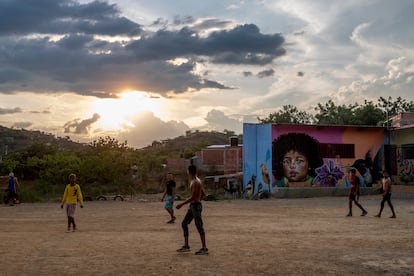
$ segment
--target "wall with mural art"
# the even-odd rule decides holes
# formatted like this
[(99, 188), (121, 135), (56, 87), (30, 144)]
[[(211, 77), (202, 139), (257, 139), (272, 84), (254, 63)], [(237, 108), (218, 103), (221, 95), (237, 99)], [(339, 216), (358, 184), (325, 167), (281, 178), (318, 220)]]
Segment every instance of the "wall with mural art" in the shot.
[(243, 181), (245, 198), (267, 197), (276, 192), (280, 188), (317, 187), (348, 187), (347, 173), (352, 166), (357, 169), (362, 186), (371, 186), (380, 176), (379, 172), (383, 167), (383, 153), (384, 145), (387, 141), (386, 129), (382, 127), (325, 126), (309, 125), (269, 124), (244, 124), (243, 131)]
[(414, 183), (414, 128), (406, 128), (390, 131), (390, 142), (393, 146), (390, 151), (393, 153), (395, 150), (395, 156), (396, 168), (394, 181), (399, 184), (410, 183)]

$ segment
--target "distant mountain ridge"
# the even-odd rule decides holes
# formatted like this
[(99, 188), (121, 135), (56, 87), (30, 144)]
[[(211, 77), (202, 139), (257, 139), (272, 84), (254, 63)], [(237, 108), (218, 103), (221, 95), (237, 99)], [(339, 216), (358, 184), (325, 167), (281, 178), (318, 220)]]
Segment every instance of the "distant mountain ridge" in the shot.
[(83, 144), (78, 143), (71, 141), (69, 137), (57, 137), (51, 134), (39, 131), (32, 130), (18, 129), (14, 129), (0, 126), (0, 156), (4, 154), (6, 155), (11, 152), (24, 150), (28, 146), (36, 142), (48, 143), (55, 146), (70, 149), (74, 149), (83, 146)]
[[(50, 145), (71, 150), (76, 150), (85, 146), (85, 143), (79, 143), (70, 140), (70, 137), (57, 137), (52, 134), (40, 131), (20, 129), (14, 129), (0, 126), (0, 155), (6, 155), (11, 152), (24, 150), (27, 147), (36, 142), (48, 143)], [(139, 149), (144, 151), (156, 152), (162, 149), (162, 151), (169, 151), (170, 153), (188, 151), (196, 151), (206, 146), (220, 144), (222, 145), (230, 143), (229, 138), (235, 136), (234, 132), (230, 131), (225, 131), (224, 133), (213, 131), (187, 131), (185, 135), (159, 141), (155, 141), (149, 146)], [(241, 140), (241, 136), (239, 134), (239, 141)]]

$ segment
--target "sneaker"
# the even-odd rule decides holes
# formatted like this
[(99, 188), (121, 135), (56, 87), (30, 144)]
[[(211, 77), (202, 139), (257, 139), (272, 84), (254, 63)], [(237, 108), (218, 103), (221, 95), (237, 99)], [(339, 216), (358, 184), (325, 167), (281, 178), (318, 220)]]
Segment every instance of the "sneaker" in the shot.
[(393, 215), (389, 218), (396, 218), (396, 215)]
[(352, 215), (353, 214), (349, 213), (348, 212), (347, 217), (351, 217)]
[(68, 233), (71, 232), (71, 228), (69, 227), (68, 227), (66, 232)]
[(190, 247), (188, 246), (184, 246), (186, 245), (182, 246), (179, 250), (178, 248), (177, 252), (189, 252), (190, 251)]
[(381, 216), (382, 215), (379, 214), (375, 215), (375, 217), (380, 218)]
[(366, 211), (362, 211), (364, 212), (360, 215), (363, 216), (365, 216), (369, 213)]
[(168, 221), (167, 224), (171, 224), (175, 222), (175, 221), (176, 220), (172, 219)]
[(208, 248), (201, 248), (199, 251), (195, 252), (195, 255), (207, 255), (208, 253)]

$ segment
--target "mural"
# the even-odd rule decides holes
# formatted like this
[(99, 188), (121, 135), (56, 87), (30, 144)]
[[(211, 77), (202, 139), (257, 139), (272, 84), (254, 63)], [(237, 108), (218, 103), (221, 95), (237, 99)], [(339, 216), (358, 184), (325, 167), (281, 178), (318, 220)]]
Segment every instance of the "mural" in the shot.
[(311, 186), (316, 175), (314, 170), (323, 165), (323, 160), (319, 157), (318, 150), (318, 141), (312, 137), (304, 133), (287, 133), (276, 138), (272, 143), (272, 148), (273, 158), (272, 162), (274, 175), (276, 179), (275, 185), (279, 187), (294, 186), (297, 182), (301, 183), (300, 186)]
[(403, 158), (402, 149), (398, 147), (397, 152), (397, 160), (398, 172), (398, 176), (401, 182), (413, 182), (414, 180), (414, 174), (413, 170), (414, 166), (414, 160), (412, 159), (405, 159)]
[(380, 164), (378, 159), (385, 143), (386, 137), (384, 128), (378, 127), (325, 126), (261, 124), (244, 124), (243, 135), (243, 177), (244, 197), (248, 199), (265, 198), (276, 192), (280, 188), (315, 187), (331, 188), (348, 186), (347, 174), (351, 168), (355, 168), (362, 186), (371, 186), (373, 182), (379, 179)]

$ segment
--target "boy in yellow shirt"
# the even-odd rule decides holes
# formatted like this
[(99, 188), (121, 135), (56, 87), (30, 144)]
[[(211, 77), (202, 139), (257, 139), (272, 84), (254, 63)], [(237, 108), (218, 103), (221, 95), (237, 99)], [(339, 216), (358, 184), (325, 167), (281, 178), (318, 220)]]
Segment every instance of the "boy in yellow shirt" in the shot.
[(66, 211), (68, 219), (68, 226), (67, 230), (69, 233), (72, 224), (74, 233), (76, 230), (76, 226), (75, 222), (74, 217), (77, 201), (79, 201), (81, 209), (82, 207), (83, 209), (83, 198), (80, 186), (76, 183), (76, 175), (72, 173), (69, 176), (69, 184), (67, 184), (64, 193), (61, 204), (61, 208), (63, 208), (64, 204), (66, 204)]

